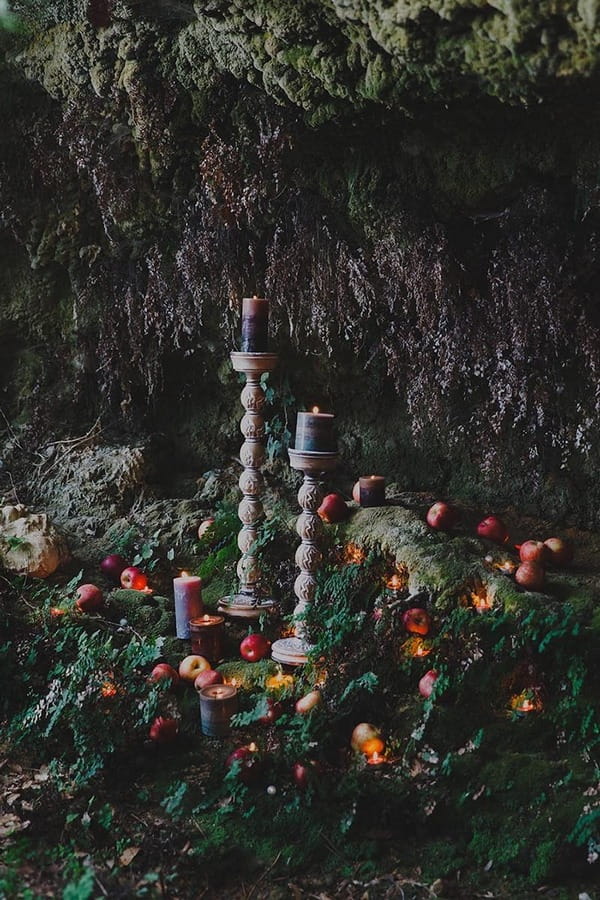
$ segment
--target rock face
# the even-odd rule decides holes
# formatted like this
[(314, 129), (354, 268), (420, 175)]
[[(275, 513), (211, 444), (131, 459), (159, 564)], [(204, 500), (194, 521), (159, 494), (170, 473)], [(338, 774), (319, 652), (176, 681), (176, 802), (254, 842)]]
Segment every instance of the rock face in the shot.
[(285, 363), (277, 375), (271, 420), (274, 447), (281, 448), (294, 410), (318, 401), (337, 412), (345, 476), (351, 484), (362, 471), (382, 471), (404, 488), (443, 491), (485, 504), (503, 501), (598, 526), (600, 415), (597, 381), (600, 357), (596, 286), (600, 272), (599, 235), (598, 7), (595, 2), (488, 3), (453, 0), (401, 3), (378, 0), (284, 3), (267, 0), (240, 3), (115, 0), (21, 0), (12, 6), (31, 26), (26, 36), (12, 37), (2, 73), (5, 117), (13, 126), (0, 136), (2, 229), (0, 344), (5, 362), (0, 378), (10, 419), (29, 423), (32, 444), (88, 423), (98, 415), (131, 443), (141, 432), (174, 435), (168, 467), (207, 470), (238, 449), (239, 387), (227, 361), (238, 335), (239, 298), (250, 291), (271, 297), (273, 342)]
[(46, 578), (69, 560), (69, 551), (65, 538), (53, 524), (49, 522), (47, 515), (31, 513), (23, 505), (3, 506), (0, 512), (0, 550), (3, 565), (11, 571), (40, 578)]

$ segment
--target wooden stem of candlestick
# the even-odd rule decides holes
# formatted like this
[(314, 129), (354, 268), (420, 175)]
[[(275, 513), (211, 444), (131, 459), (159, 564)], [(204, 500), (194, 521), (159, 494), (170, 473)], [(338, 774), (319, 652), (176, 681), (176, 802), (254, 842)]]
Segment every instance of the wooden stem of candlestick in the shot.
[(239, 483), (243, 496), (238, 508), (238, 514), (242, 524), (238, 537), (238, 546), (242, 554), (237, 567), (237, 573), (240, 580), (238, 593), (222, 598), (219, 604), (219, 611), (233, 617), (257, 618), (264, 612), (271, 612), (275, 606), (274, 600), (264, 596), (261, 587), (261, 573), (252, 549), (258, 536), (258, 525), (263, 515), (263, 507), (260, 499), (264, 486), (261, 470), (265, 457), (264, 440), (265, 430), (262, 412), (266, 403), (264, 390), (260, 382), (261, 374), (275, 370), (278, 359), (277, 354), (232, 352), (231, 359), (234, 370), (246, 374), (246, 383), (241, 394), (241, 403), (246, 411), (239, 426), (245, 439), (240, 450), (240, 459), (244, 468)]
[(289, 665), (301, 665), (306, 663), (311, 646), (306, 639), (305, 617), (308, 610), (315, 597), (317, 581), (316, 575), (322, 563), (322, 554), (318, 544), (323, 531), (322, 522), (317, 512), (324, 495), (322, 482), (326, 473), (334, 469), (337, 464), (339, 456), (337, 452), (315, 452), (289, 450), (290, 466), (304, 473), (304, 479), (298, 493), (298, 501), (302, 511), (297, 521), (296, 529), (302, 541), (296, 552), (296, 563), (300, 569), (294, 585), (297, 602), (294, 610), (295, 636), (275, 641), (272, 646), (272, 658), (279, 662)]

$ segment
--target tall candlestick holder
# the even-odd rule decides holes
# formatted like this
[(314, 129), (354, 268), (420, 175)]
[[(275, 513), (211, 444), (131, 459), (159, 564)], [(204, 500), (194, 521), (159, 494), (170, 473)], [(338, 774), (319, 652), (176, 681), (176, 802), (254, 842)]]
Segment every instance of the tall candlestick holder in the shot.
[(262, 613), (274, 611), (275, 601), (263, 595), (261, 588), (261, 572), (252, 550), (258, 536), (258, 525), (263, 515), (263, 506), (260, 498), (264, 488), (264, 481), (260, 470), (265, 460), (264, 436), (265, 430), (262, 412), (266, 403), (265, 393), (260, 381), (262, 374), (273, 371), (279, 361), (276, 353), (232, 352), (230, 356), (234, 370), (245, 374), (246, 382), (240, 397), (245, 413), (240, 424), (240, 429), (245, 439), (240, 450), (240, 459), (244, 469), (238, 481), (243, 497), (237, 510), (242, 526), (238, 536), (238, 546), (242, 554), (237, 566), (237, 574), (240, 580), (238, 593), (220, 599), (219, 611), (231, 617), (258, 618)]
[(306, 614), (315, 597), (317, 583), (316, 574), (321, 566), (323, 557), (318, 545), (323, 532), (323, 525), (317, 511), (324, 497), (323, 480), (326, 474), (334, 469), (337, 464), (339, 456), (338, 452), (323, 452), (290, 450), (289, 454), (291, 467), (302, 472), (304, 479), (298, 493), (298, 501), (302, 511), (297, 521), (296, 529), (302, 541), (296, 552), (295, 560), (300, 572), (295, 581), (294, 590), (298, 601), (294, 610), (295, 636), (276, 640), (272, 645), (272, 658), (283, 664), (294, 666), (306, 663), (311, 646), (307, 640), (305, 622)]

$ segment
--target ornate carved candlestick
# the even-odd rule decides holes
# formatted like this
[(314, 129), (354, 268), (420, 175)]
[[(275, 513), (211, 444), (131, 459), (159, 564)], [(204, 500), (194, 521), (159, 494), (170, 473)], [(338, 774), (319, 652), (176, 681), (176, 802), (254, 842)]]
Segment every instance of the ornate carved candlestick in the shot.
[(316, 511), (321, 504), (324, 494), (322, 482), (324, 475), (334, 469), (337, 464), (339, 456), (338, 452), (321, 452), (290, 450), (289, 454), (291, 467), (304, 473), (304, 479), (298, 493), (298, 501), (303, 511), (297, 519), (296, 529), (302, 540), (296, 552), (295, 560), (300, 570), (293, 587), (298, 601), (294, 609), (295, 629), (295, 636), (275, 641), (272, 646), (272, 658), (281, 663), (289, 665), (301, 665), (305, 663), (311, 646), (307, 641), (304, 620), (307, 611), (315, 596), (317, 583), (316, 574), (322, 563), (322, 554), (319, 548), (319, 540), (323, 531), (322, 522)]
[(252, 352), (232, 352), (230, 356), (234, 370), (246, 374), (246, 383), (241, 393), (241, 400), (245, 413), (239, 426), (245, 439), (240, 450), (240, 459), (244, 468), (238, 483), (244, 497), (238, 506), (238, 514), (242, 524), (238, 537), (238, 546), (242, 553), (237, 568), (240, 584), (238, 593), (221, 599), (218, 610), (230, 616), (256, 618), (262, 613), (271, 611), (276, 604), (273, 600), (262, 595), (260, 585), (261, 575), (256, 558), (250, 553), (258, 535), (257, 526), (263, 514), (263, 506), (260, 498), (265, 484), (260, 470), (265, 460), (263, 410), (266, 402), (264, 390), (260, 383), (261, 374), (275, 370), (278, 360), (277, 354)]

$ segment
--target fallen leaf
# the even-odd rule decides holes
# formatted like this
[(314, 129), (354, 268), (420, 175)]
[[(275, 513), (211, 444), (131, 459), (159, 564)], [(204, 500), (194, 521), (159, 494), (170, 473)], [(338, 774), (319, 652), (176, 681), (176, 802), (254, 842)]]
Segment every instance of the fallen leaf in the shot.
[(141, 848), (138, 847), (130, 847), (125, 849), (119, 858), (119, 861), (122, 866), (128, 866), (138, 854)]
[(0, 817), (0, 838), (7, 837), (13, 834), (24, 830), (30, 826), (30, 820), (22, 820), (13, 814), (6, 814), (1, 816)]

